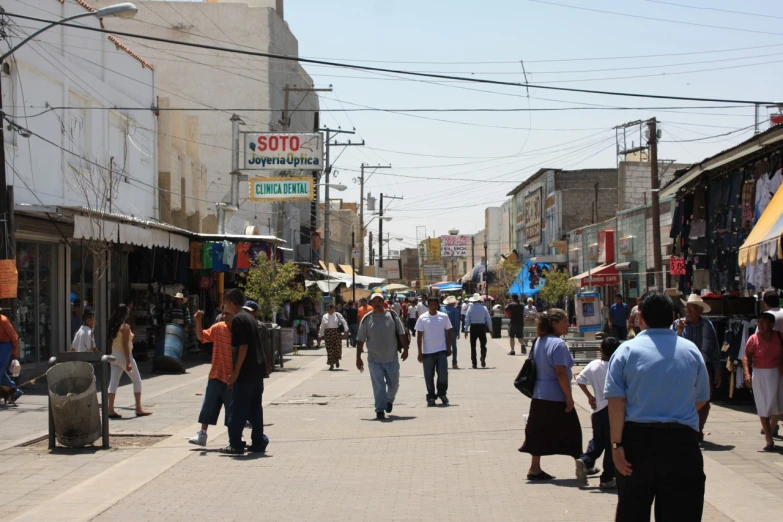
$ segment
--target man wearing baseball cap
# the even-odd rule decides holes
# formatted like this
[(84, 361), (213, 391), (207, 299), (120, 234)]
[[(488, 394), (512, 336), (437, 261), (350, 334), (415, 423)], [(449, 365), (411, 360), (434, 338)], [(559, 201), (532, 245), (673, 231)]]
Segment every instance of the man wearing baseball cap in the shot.
[(404, 327), (398, 315), (393, 311), (385, 309), (383, 295), (375, 292), (371, 297), (372, 312), (364, 316), (359, 327), (357, 338), (357, 353), (356, 366), (362, 372), (364, 368), (362, 359), (363, 347), (367, 344), (370, 374), (375, 402), (376, 418), (380, 420), (385, 419), (385, 414), (392, 411), (394, 402), (399, 386), (399, 376), (400, 368), (398, 354), (398, 343), (403, 347), (401, 357), (404, 362), (408, 356), (408, 338)]

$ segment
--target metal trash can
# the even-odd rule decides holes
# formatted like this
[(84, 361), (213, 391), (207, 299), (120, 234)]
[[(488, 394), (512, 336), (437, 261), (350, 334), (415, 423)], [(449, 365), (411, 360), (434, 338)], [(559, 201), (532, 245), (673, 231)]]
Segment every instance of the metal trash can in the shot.
[(158, 370), (180, 372), (184, 372), (183, 361), (187, 334), (181, 326), (173, 324), (165, 325), (165, 335), (157, 342), (153, 364), (153, 369)]
[(492, 317), (492, 338), (501, 338), (502, 334), (502, 317)]
[(51, 403), (56, 438), (59, 444), (68, 447), (82, 447), (92, 443), (101, 438), (102, 432), (96, 389), (96, 380), (93, 368), (90, 363), (79, 361), (58, 363), (46, 372), (48, 390)]
[(268, 355), (267, 362), (271, 363), (270, 372), (273, 371), (274, 367), (279, 363), (282, 368), (281, 338), (282, 327), (274, 323), (265, 323), (268, 329), (270, 339), (271, 351)]

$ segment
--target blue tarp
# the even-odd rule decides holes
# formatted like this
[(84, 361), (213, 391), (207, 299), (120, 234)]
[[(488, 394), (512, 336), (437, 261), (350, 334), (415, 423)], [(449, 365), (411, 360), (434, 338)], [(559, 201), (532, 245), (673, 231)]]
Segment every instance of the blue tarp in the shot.
[[(529, 267), (533, 264), (531, 260), (527, 260), (521, 269), (520, 272), (509, 290), (509, 294), (516, 294), (520, 296), (524, 295), (529, 297), (538, 293), (545, 283), (545, 279), (541, 278), (538, 285), (534, 288), (530, 288), (530, 280)], [(549, 264), (541, 263), (537, 263), (542, 270), (547, 270), (551, 267)]]
[(462, 290), (462, 285), (458, 283), (454, 282), (450, 282), (437, 285), (433, 285), (433, 287), (442, 292), (449, 291), (457, 291)]

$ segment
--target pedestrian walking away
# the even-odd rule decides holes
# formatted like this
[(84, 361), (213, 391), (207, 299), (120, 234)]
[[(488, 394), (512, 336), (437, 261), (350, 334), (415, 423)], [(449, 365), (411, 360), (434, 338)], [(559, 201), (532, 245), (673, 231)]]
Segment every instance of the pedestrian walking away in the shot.
[(526, 349), (524, 339), (525, 315), (525, 308), (519, 300), (518, 294), (512, 294), (512, 302), (505, 306), (505, 313), (510, 317), (509, 330), (509, 336), (510, 350), (509, 355), (515, 355), (515, 338), (519, 340), (520, 346), (520, 351), (523, 355), (526, 354)]
[(373, 312), (365, 316), (359, 328), (357, 339), (357, 357), (356, 361), (357, 369), (363, 372), (364, 368), (362, 358), (363, 348), (367, 346), (369, 368), (373, 391), (377, 419), (384, 419), (386, 414), (392, 412), (394, 403), (399, 386), (400, 363), (399, 364), (398, 346), (402, 347), (401, 359), (405, 361), (408, 357), (408, 336), (405, 328), (396, 312), (384, 309), (382, 293), (374, 293), (371, 298), (370, 303), (373, 307)]
[(109, 419), (116, 419), (123, 418), (114, 408), (117, 388), (123, 372), (127, 374), (132, 381), (136, 407), (135, 411), (136, 417), (152, 415), (142, 407), (142, 380), (135, 360), (132, 354), (133, 334), (128, 324), (129, 314), (129, 308), (124, 304), (120, 304), (108, 321), (108, 343), (111, 347), (111, 353), (115, 359), (110, 365), (110, 379), (108, 387)]
[[(327, 363), (329, 366), (329, 370), (333, 370), (335, 366), (339, 369), (342, 352), (342, 339), (348, 337), (348, 325), (342, 315), (335, 311), (335, 305), (331, 303), (327, 307), (327, 312), (322, 319), (319, 332), (319, 342), (321, 338), (325, 339), (327, 354)], [(345, 333), (341, 334), (339, 328), (342, 324)]]
[[(262, 400), (264, 387), (263, 378), (267, 372), (266, 361), (256, 319), (243, 308), (245, 297), (241, 290), (234, 288), (225, 293), (224, 300), (227, 311), (234, 315), (230, 326), (233, 364), (233, 368), (227, 382), (232, 392), (228, 427), (229, 445), (222, 449), (221, 453), (232, 455), (242, 455), (247, 450), (251, 452), (265, 452), (269, 441), (264, 433)], [(252, 425), (251, 445), (247, 446), (241, 436), (247, 420)]]
[(461, 318), (457, 300), (455, 296), (449, 296), (444, 301), (444, 306), (439, 310), (448, 316), (452, 326), (451, 345), (452, 369), (459, 369), (457, 355), (457, 344), (461, 322)]
[(759, 318), (757, 331), (747, 340), (743, 362), (745, 385), (753, 390), (753, 394), (758, 416), (761, 418), (762, 430), (766, 440), (764, 451), (775, 451), (773, 439), (773, 429), (777, 424), (783, 411), (783, 377), (781, 373), (783, 366), (783, 333), (772, 331), (775, 325), (776, 317), (766, 310)]
[(615, 295), (615, 303), (611, 305), (608, 316), (611, 335), (617, 339), (622, 341), (627, 339), (628, 330), (627, 326), (629, 317), (629, 312), (627, 304), (623, 302), (623, 296), (619, 293)]
[(641, 330), (638, 319), (640, 298), (638, 296), (636, 299), (636, 304), (631, 310), (627, 326), (629, 335), (632, 330), (634, 332), (634, 336), (640, 332)]
[(477, 293), (470, 298), (471, 304), (466, 315), (464, 330), (466, 339), (470, 334), (470, 341), (472, 368), (476, 370), (478, 363), (476, 349), (476, 340), (480, 342), (481, 366), (486, 368), (487, 342), (487, 332), (491, 332), (492, 328), (491, 318), (487, 309), (481, 301), (481, 296)]
[(204, 398), (198, 420), (202, 427), (195, 436), (189, 439), (189, 443), (202, 446), (206, 446), (208, 435), (208, 427), (216, 425), (222, 407), (224, 411), (224, 424), (228, 426), (230, 408), (232, 392), (229, 388), (229, 378), (233, 369), (233, 360), (231, 338), (231, 323), (234, 315), (228, 311), (224, 311), (215, 323), (208, 330), (203, 329), (203, 311), (199, 310), (193, 314), (195, 325), (196, 338), (202, 343), (213, 343), (211, 366)]
[(357, 336), (359, 325), (358, 309), (355, 302), (351, 299), (344, 308), (344, 316), (348, 325), (349, 337), (349, 346), (356, 347), (357, 345)]
[(604, 395), (608, 401), (612, 452), (618, 490), (617, 522), (649, 522), (654, 501), (656, 521), (698, 522), (702, 517), (706, 477), (699, 442), (699, 417), (697, 411), (705, 405), (710, 396), (710, 383), (707, 368), (702, 354), (695, 344), (672, 331), (670, 327), (675, 312), (670, 297), (659, 291), (651, 291), (644, 295), (639, 306), (641, 332), (633, 339), (622, 344), (610, 358)]
[[(444, 405), (448, 405), (449, 401), (447, 397), (448, 383), (448, 358), (451, 354), (451, 338), (453, 334), (451, 321), (445, 313), (439, 311), (439, 302), (437, 297), (429, 297), (427, 301), (428, 305), (428, 312), (420, 316), (416, 324), (416, 331), (420, 333), (417, 338), (418, 352), (418, 361), (423, 364), (424, 375), (427, 392), (427, 406), (435, 406), (438, 397)], [(434, 380), (437, 372), (437, 384)]]
[(0, 313), (0, 385), (16, 390), (10, 400), (13, 403), (24, 394), (21, 389), (17, 389), (16, 384), (9, 375), (11, 363), (19, 359), (19, 337), (10, 320), (6, 315)]
[(459, 332), (463, 331), (464, 327), (465, 319), (469, 305), (468, 301), (460, 298), (459, 303), (460, 312), (460, 316), (461, 322)]
[(532, 458), (527, 477), (529, 481), (546, 481), (555, 478), (541, 469), (541, 457), (551, 455), (565, 455), (577, 460), (582, 454), (582, 436), (580, 423), (575, 408), (571, 389), (572, 369), (574, 360), (567, 346), (561, 337), (567, 333), (569, 325), (566, 311), (554, 308), (542, 313), (539, 317), (537, 328), (537, 338), (531, 351), (531, 357), (535, 363), (536, 377), (527, 423), (525, 429), (525, 440), (519, 451), (530, 454)]
[[(608, 403), (604, 397), (604, 391), (609, 360), (620, 344), (615, 338), (610, 337), (603, 340), (600, 349), (600, 358), (589, 363), (579, 374), (576, 378), (576, 382), (588, 399), (591, 409), (592, 438), (585, 453), (581, 455), (577, 461), (577, 478), (581, 485), (587, 486), (587, 478), (598, 459), (603, 455), (603, 471), (600, 477), (599, 488), (604, 489), (616, 489), (615, 472), (612, 458)], [(589, 385), (592, 389), (592, 393), (587, 389)]]
[(722, 370), (720, 350), (716, 331), (712, 323), (701, 315), (711, 312), (711, 308), (697, 294), (691, 294), (687, 302), (683, 301), (686, 317), (677, 321), (671, 329), (676, 329), (678, 335), (694, 343), (699, 349), (705, 361), (710, 382), (710, 395), (705, 406), (699, 410), (699, 439), (704, 440), (704, 429), (710, 410), (710, 402), (715, 388), (719, 388), (722, 383)]
[(410, 298), (410, 303), (408, 307), (408, 313), (407, 326), (411, 334), (414, 338), (416, 335), (416, 329), (415, 329), (418, 316), (417, 305), (418, 307), (418, 301), (415, 296)]

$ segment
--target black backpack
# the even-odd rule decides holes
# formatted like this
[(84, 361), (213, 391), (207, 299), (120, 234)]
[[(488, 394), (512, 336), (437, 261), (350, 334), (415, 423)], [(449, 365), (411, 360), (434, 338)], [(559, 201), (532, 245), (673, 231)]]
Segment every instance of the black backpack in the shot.
[(533, 358), (534, 349), (538, 339), (536, 339), (532, 348), (529, 356), (525, 361), (514, 382), (514, 385), (521, 393), (529, 398), (532, 398), (537, 375), (536, 374), (536, 364)]

